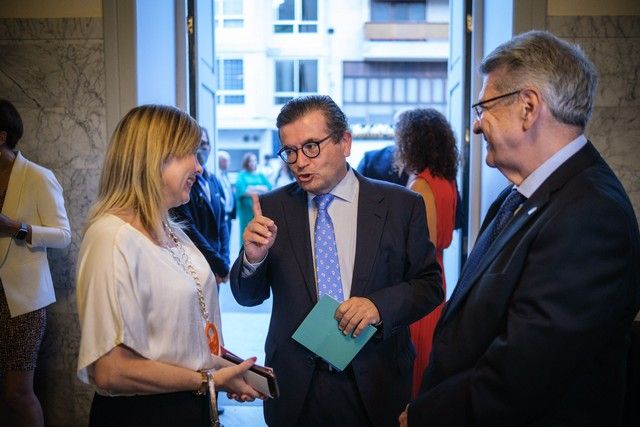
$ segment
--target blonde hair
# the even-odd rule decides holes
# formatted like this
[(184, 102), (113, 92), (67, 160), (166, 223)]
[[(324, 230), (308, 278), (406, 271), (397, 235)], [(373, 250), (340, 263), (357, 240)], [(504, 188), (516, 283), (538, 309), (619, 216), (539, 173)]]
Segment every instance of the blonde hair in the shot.
[(132, 109), (119, 122), (112, 136), (104, 161), (97, 198), (90, 211), (87, 223), (87, 227), (104, 214), (130, 210), (139, 218), (143, 227), (149, 232), (158, 236), (161, 232), (162, 222), (168, 219), (162, 210), (163, 192), (162, 167), (170, 157), (183, 157), (195, 152), (201, 140), (201, 129), (197, 122), (185, 112), (171, 106), (161, 105), (144, 105)]

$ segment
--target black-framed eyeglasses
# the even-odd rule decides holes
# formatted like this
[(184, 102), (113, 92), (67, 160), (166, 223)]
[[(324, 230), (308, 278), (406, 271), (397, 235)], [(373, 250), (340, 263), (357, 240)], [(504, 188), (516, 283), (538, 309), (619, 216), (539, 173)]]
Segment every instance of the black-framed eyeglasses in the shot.
[(285, 146), (280, 149), (277, 153), (281, 159), (285, 162), (289, 164), (293, 164), (297, 161), (298, 157), (298, 151), (301, 150), (307, 158), (314, 158), (319, 156), (320, 152), (320, 144), (324, 142), (333, 136), (333, 134), (329, 134), (329, 135), (322, 139), (317, 141), (308, 141), (299, 148), (295, 147), (291, 147)]
[(514, 91), (501, 95), (475, 103), (471, 107), (474, 111), (478, 120), (480, 120), (483, 112), (485, 108), (482, 106), (488, 103), (510, 96), (520, 93), (523, 90), (521, 89)]

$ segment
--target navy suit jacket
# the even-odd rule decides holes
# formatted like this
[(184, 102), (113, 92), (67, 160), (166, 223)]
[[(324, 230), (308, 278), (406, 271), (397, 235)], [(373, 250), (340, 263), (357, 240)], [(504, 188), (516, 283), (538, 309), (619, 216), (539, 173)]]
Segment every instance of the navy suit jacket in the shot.
[(405, 170), (399, 175), (397, 171), (392, 166), (394, 162), (395, 145), (389, 145), (379, 150), (375, 150), (366, 152), (357, 169), (361, 174), (369, 178), (390, 182), (406, 187), (409, 177)]
[[(420, 195), (395, 185), (367, 179), (356, 173), (359, 183), (357, 237), (351, 296), (365, 296), (375, 304), (383, 322), (379, 332), (364, 346), (351, 363), (359, 391), (369, 417), (375, 426), (397, 425), (397, 418), (409, 400), (415, 354), (410, 340), (408, 325), (434, 309), (443, 299), (440, 270), (435, 260), (434, 247), (428, 239), (424, 204)], [(267, 365), (273, 367), (280, 385), (281, 397), (265, 401), (265, 417), (268, 425), (293, 426), (300, 415), (315, 367), (314, 354), (290, 337), (318, 301), (312, 256), (306, 193), (295, 182), (260, 197), (263, 214), (274, 221), (278, 228), (277, 237), (265, 260), (251, 277), (241, 279), (243, 252), (234, 264), (231, 274), (231, 290), (239, 304), (250, 306), (260, 304), (273, 293), (273, 309), (265, 348)], [(343, 404), (337, 401), (328, 403), (328, 407)]]
[[(410, 177), (404, 169), (400, 176), (393, 166), (396, 147), (395, 145), (390, 145), (379, 150), (367, 151), (356, 170), (366, 177), (394, 183), (399, 185), (406, 186)], [(461, 197), (456, 185), (456, 190), (457, 204), (455, 222), (455, 229), (460, 229), (466, 221), (464, 210), (464, 205), (462, 204)]]
[(196, 182), (191, 189), (189, 202), (170, 211), (177, 221), (184, 223), (187, 227), (184, 231), (206, 258), (213, 272), (220, 277), (226, 277), (229, 272), (229, 231), (226, 222), (222, 187), (217, 178), (211, 174), (202, 175), (208, 182), (210, 193), (210, 201), (206, 196), (201, 186)]
[[(523, 425), (562, 426), (619, 425), (624, 398), (628, 336), (631, 323), (640, 306), (640, 240), (636, 217), (623, 187), (593, 146), (589, 143), (554, 172), (524, 204), (492, 245), (463, 293), (447, 304), (435, 333), (432, 353), (419, 396), (409, 407), (409, 426), (512, 426)], [(492, 220), (507, 193), (507, 188), (490, 209), (481, 229)]]

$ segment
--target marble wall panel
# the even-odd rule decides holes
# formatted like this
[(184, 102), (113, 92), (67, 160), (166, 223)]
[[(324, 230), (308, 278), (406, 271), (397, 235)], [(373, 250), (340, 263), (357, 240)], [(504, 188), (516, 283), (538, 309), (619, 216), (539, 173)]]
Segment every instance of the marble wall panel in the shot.
[(592, 119), (586, 130), (586, 135), (600, 151), (621, 181), (631, 200), (637, 217), (640, 217), (640, 16), (547, 16), (547, 29), (557, 35), (569, 41), (579, 44), (598, 69), (599, 83)]
[(640, 63), (640, 37), (633, 39), (579, 39), (574, 41), (579, 43), (587, 55), (597, 66), (599, 78), (596, 101), (596, 107), (626, 107), (640, 105), (640, 73), (638, 67)]
[(592, 119), (587, 128), (586, 133), (621, 181), (632, 202), (637, 218), (640, 218), (640, 106), (623, 108), (613, 107), (595, 107)]
[(75, 300), (75, 267), (82, 231), (87, 213), (96, 193), (103, 156), (107, 144), (106, 131), (104, 49), (101, 19), (91, 18), (79, 19), (0, 19), (0, 95), (16, 104), (24, 122), (25, 134), (18, 147), (27, 158), (52, 170), (63, 187), (66, 207), (72, 230), (72, 242), (68, 248), (49, 250), (49, 257), (58, 302), (48, 307), (47, 314), (48, 325), (40, 353), (36, 373), (36, 391), (43, 405), (46, 424), (50, 426), (68, 426), (87, 425), (88, 413), (93, 392), (90, 387), (80, 383), (76, 376), (76, 367), (80, 333)]
[(68, 40), (78, 40), (103, 39), (103, 28), (101, 19), (93, 18), (72, 18), (58, 19), (52, 18), (50, 19), (0, 19), (0, 39), (11, 39), (23, 41), (34, 40), (49, 40), (53, 39)]
[(640, 21), (638, 16), (548, 16), (546, 21), (547, 29), (562, 38), (595, 38), (599, 39), (614, 38), (635, 38), (640, 37)]

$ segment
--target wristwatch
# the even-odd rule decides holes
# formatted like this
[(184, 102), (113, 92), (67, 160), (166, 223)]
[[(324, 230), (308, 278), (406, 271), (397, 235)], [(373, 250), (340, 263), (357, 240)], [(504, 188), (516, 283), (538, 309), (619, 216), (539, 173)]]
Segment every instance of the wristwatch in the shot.
[(16, 232), (13, 237), (14, 239), (22, 241), (26, 239), (28, 232), (28, 225), (24, 223), (21, 223), (19, 228)]

